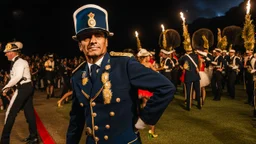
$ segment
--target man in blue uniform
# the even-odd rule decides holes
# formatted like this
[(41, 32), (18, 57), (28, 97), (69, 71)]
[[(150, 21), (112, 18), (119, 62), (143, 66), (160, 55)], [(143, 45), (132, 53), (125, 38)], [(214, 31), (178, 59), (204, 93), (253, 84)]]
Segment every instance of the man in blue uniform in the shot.
[[(98, 143), (107, 144), (125, 144), (130, 143), (137, 144), (141, 143), (138, 132), (139, 129), (143, 129), (147, 125), (155, 125), (174, 96), (175, 88), (173, 84), (166, 78), (162, 75), (142, 65), (129, 53), (107, 52), (108, 42), (108, 38), (114, 34), (110, 32), (109, 33), (107, 11), (99, 6), (93, 4), (89, 4), (81, 7), (75, 11), (73, 15), (76, 35), (72, 38), (78, 41), (80, 51), (84, 53), (87, 60), (79, 65), (73, 72), (72, 80), (73, 92), (73, 97), (72, 108), (70, 114), (70, 122), (67, 133), (66, 144), (78, 144), (80, 140), (85, 124), (87, 137), (86, 144), (92, 144)], [(138, 88), (148, 90), (154, 92), (154, 95), (151, 97), (143, 110), (139, 109)]]
[(240, 71), (240, 70), (242, 67), (242, 63), (239, 58), (239, 57), (235, 55), (235, 51), (236, 52), (232, 47), (232, 43), (229, 50), (229, 55), (227, 59), (227, 71), (226, 69), (227, 73), (228, 81), (227, 80), (228, 85), (227, 89), (230, 97), (233, 99), (235, 98), (235, 85), (237, 76)]
[(185, 83), (185, 92), (186, 108), (189, 112), (190, 111), (192, 102), (192, 93), (194, 89), (196, 97), (197, 102), (197, 106), (200, 110), (202, 106), (201, 101), (200, 86), (200, 82), (199, 67), (198, 69), (199, 62), (198, 55), (194, 53), (191, 46), (188, 47), (185, 47), (186, 53), (186, 54), (179, 59), (179, 62), (182, 68), (185, 72), (184, 85)]
[(219, 101), (221, 100), (222, 88), (223, 72), (226, 66), (226, 64), (222, 56), (221, 55), (222, 50), (219, 48), (215, 48), (216, 53), (216, 57), (215, 57), (213, 62), (211, 63), (214, 65), (213, 74), (211, 81), (212, 92), (214, 96), (214, 99), (212, 100)]

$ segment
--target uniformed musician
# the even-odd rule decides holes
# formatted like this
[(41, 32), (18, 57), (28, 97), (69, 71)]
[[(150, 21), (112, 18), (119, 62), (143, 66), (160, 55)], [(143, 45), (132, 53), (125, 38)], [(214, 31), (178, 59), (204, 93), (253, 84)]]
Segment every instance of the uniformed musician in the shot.
[(253, 50), (246, 50), (247, 57), (245, 59), (244, 64), (245, 72), (244, 70), (245, 74), (245, 79), (246, 87), (247, 97), (248, 95), (246, 102), (244, 103), (251, 105), (253, 105), (254, 91), (254, 87), (253, 74), (256, 72), (252, 71), (255, 69), (255, 62), (256, 60), (253, 55)]
[(160, 51), (161, 54), (159, 55), (161, 56), (160, 67), (158, 70), (160, 70), (160, 73), (167, 77), (175, 86), (176, 87), (177, 87), (178, 71), (179, 66), (178, 65), (178, 60), (173, 57), (172, 53), (174, 53), (176, 48), (180, 46), (181, 39), (180, 41), (180, 34), (174, 29), (167, 29), (163, 31), (162, 32), (159, 37), (159, 45), (162, 49)]
[(235, 98), (235, 85), (237, 76), (240, 71), (241, 67), (242, 69), (242, 64), (239, 58), (235, 54), (236, 51), (232, 48), (232, 43), (229, 50), (229, 55), (227, 59), (227, 78), (228, 76), (227, 81), (228, 79), (227, 85), (227, 89), (230, 97), (233, 99)]
[(225, 72), (226, 62), (222, 56), (222, 50), (225, 50), (227, 46), (227, 37), (225, 36), (222, 37), (221, 35), (221, 31), (218, 27), (218, 37), (217, 42), (218, 40), (217, 47), (216, 49), (215, 47), (215, 56), (213, 61), (212, 64), (214, 68), (213, 67), (213, 72), (211, 82), (212, 92), (214, 96), (213, 100), (218, 101), (222, 100), (221, 99), (222, 90), (223, 86), (222, 87), (223, 82), (223, 78), (225, 74)]
[(215, 57), (213, 62), (211, 63), (214, 65), (212, 77), (211, 82), (212, 92), (214, 96), (213, 100), (218, 101), (222, 100), (221, 99), (222, 89), (222, 84), (224, 68), (225, 67), (224, 64), (225, 63), (223, 57), (221, 55), (222, 50), (219, 48), (215, 48), (216, 53), (216, 57)]
[(11, 78), (7, 84), (6, 84), (2, 90), (5, 97), (8, 90), (15, 88), (16, 89), (11, 99), (8, 107), (6, 112), (4, 127), (2, 133), (1, 141), (0, 143), (3, 144), (8, 144), (10, 143), (10, 139), (11, 131), (15, 121), (15, 119), (19, 111), (22, 109), (24, 110), (26, 120), (27, 120), (29, 127), (29, 133), (30, 133), (29, 137), (24, 139), (23, 141), (28, 143), (26, 144), (35, 144), (39, 143), (37, 133), (36, 123), (33, 104), (33, 86), (31, 82), (31, 76), (29, 66), (27, 61), (19, 57), (20, 53), (20, 51), (23, 47), (23, 43), (16, 41), (15, 42), (11, 42), (7, 43), (7, 44), (4, 51), (6, 56), (11, 63), (11, 67), (10, 74)]
[(186, 24), (185, 23), (184, 18), (183, 21), (183, 32), (184, 42), (183, 40), (184, 50), (186, 51), (185, 55), (180, 58), (179, 61), (180, 66), (183, 70), (184, 76), (184, 83), (185, 99), (186, 110), (190, 111), (192, 104), (192, 100), (193, 90), (195, 93), (198, 109), (202, 109), (202, 102), (200, 90), (200, 84), (199, 65), (199, 59), (197, 54), (193, 51), (191, 43), (190, 34), (188, 33), (188, 29)]
[(171, 51), (168, 51), (164, 49), (160, 49), (162, 50), (160, 52), (162, 53), (161, 56), (160, 68), (157, 69), (157, 71), (158, 71), (167, 78), (171, 81), (172, 81), (171, 72), (175, 65), (174, 64), (170, 57)]
[[(78, 41), (80, 51), (85, 55), (86, 59), (82, 64), (73, 71), (72, 81), (73, 91), (73, 101), (70, 114), (70, 121), (67, 133), (66, 144), (78, 144), (80, 140), (85, 124), (86, 126), (86, 136), (87, 134), (86, 144), (128, 144), (140, 144), (140, 138), (137, 130), (145, 128), (148, 125), (155, 125), (174, 96), (175, 88), (173, 84), (166, 78), (162, 75), (142, 65), (129, 53), (107, 52), (107, 48), (109, 44), (108, 38), (114, 34), (109, 32), (108, 23), (108, 15), (107, 11), (98, 5), (90, 4), (81, 7), (76, 10), (73, 15), (76, 35), (72, 38)], [(138, 89), (146, 89), (154, 92), (152, 97), (148, 101), (144, 109), (139, 110)]]

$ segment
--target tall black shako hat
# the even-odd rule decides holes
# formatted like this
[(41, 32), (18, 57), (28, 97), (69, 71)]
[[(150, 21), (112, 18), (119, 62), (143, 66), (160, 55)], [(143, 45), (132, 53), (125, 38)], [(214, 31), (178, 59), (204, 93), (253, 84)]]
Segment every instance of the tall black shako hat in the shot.
[(192, 47), (197, 50), (209, 50), (209, 48), (213, 46), (214, 42), (214, 35), (212, 31), (210, 29), (206, 28), (201, 28), (199, 29), (193, 33), (192, 38)]
[(100, 31), (105, 33), (107, 37), (108, 36), (112, 36), (114, 35), (113, 33), (109, 31), (108, 22), (108, 15), (107, 11), (103, 8), (97, 5), (93, 4), (88, 4), (79, 8), (73, 13), (73, 17), (75, 30), (76, 35), (71, 37), (75, 40), (79, 40), (79, 37), (83, 35), (88, 33)]
[(161, 53), (162, 52), (166, 54), (169, 54), (173, 52), (174, 52), (175, 48), (179, 47), (181, 42), (180, 34), (174, 29), (167, 29), (161, 33), (159, 37), (159, 45), (161, 49)]

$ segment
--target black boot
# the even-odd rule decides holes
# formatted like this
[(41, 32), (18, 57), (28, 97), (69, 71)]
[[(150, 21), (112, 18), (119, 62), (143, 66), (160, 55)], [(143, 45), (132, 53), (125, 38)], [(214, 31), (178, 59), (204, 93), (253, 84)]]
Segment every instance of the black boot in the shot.
[(26, 142), (26, 144), (39, 144), (39, 140), (37, 136), (30, 136), (22, 140), (22, 142)]
[(39, 139), (37, 137), (35, 137), (31, 139), (25, 144), (39, 144)]
[(20, 141), (23, 142), (28, 142), (31, 138), (29, 135), (28, 137)]

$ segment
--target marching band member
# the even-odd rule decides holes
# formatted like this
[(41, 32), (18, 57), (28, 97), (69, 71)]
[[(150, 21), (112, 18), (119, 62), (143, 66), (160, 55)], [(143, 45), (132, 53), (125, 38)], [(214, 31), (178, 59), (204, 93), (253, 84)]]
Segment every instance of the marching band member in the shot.
[(157, 69), (160, 70), (160, 73), (167, 77), (175, 86), (176, 88), (178, 84), (178, 76), (177, 72), (178, 60), (174, 57), (171, 55), (175, 52), (175, 48), (179, 47), (180, 45), (180, 35), (176, 30), (172, 29), (167, 29), (163, 31), (162, 32), (159, 37), (159, 46), (162, 48), (160, 52), (161, 60), (162, 60), (160, 63), (161, 68)]
[(24, 110), (26, 120), (27, 120), (29, 127), (29, 133), (30, 133), (29, 137), (24, 139), (23, 142), (27, 142), (27, 144), (35, 144), (39, 143), (39, 141), (37, 133), (36, 123), (33, 104), (33, 93), (34, 89), (31, 80), (31, 75), (29, 67), (28, 62), (20, 57), (20, 51), (23, 47), (23, 43), (16, 41), (15, 42), (11, 42), (7, 43), (7, 44), (4, 51), (5, 55), (8, 59), (8, 60), (12, 62), (11, 65), (10, 74), (11, 78), (7, 84), (6, 84), (2, 90), (3, 92), (3, 96), (5, 96), (8, 91), (14, 87), (16, 87), (16, 89), (11, 99), (8, 107), (6, 113), (4, 126), (0, 143), (3, 144), (8, 144), (10, 143), (10, 139), (11, 131), (15, 121), (16, 117), (20, 110)]
[(237, 52), (233, 49), (232, 48), (232, 43), (230, 46), (229, 53), (229, 57), (227, 59), (227, 65), (228, 63), (227, 69), (227, 73), (228, 79), (227, 77), (228, 82), (227, 89), (230, 97), (233, 99), (235, 98), (235, 85), (237, 76), (240, 71), (240, 70), (242, 67), (242, 63), (238, 57), (236, 55), (235, 57), (235, 52)]
[(227, 40), (226, 36), (222, 37), (221, 36), (221, 32), (219, 28), (218, 31), (218, 41), (217, 48), (215, 48), (216, 57), (215, 57), (213, 62), (212, 63), (214, 66), (212, 79), (211, 80), (212, 92), (214, 96), (214, 99), (212, 100), (219, 101), (221, 100), (222, 86), (223, 74), (225, 71), (226, 64), (221, 54), (222, 52), (222, 50), (226, 49), (227, 44)]
[(208, 51), (209, 48), (213, 46), (214, 42), (214, 36), (211, 30), (206, 28), (201, 28), (199, 29), (193, 33), (192, 38), (192, 42), (193, 48), (197, 49), (195, 53), (199, 54), (199, 66), (198, 64), (199, 69), (200, 81), (200, 85), (202, 101), (202, 105), (203, 105), (206, 97), (206, 91), (205, 87), (209, 85), (211, 81), (212, 68), (210, 68), (211, 66), (212, 58), (213, 58), (211, 54)]
[(194, 53), (191, 44), (190, 36), (188, 32), (187, 25), (186, 26), (184, 20), (183, 22), (183, 29), (184, 43), (183, 41), (185, 51), (186, 51), (185, 55), (183, 56), (179, 59), (179, 63), (184, 72), (184, 79), (185, 97), (186, 110), (190, 111), (192, 105), (192, 101), (193, 91), (195, 92), (198, 110), (199, 109), (203, 108), (202, 107), (200, 91), (200, 81), (199, 70), (198, 66), (199, 62), (198, 55)]

